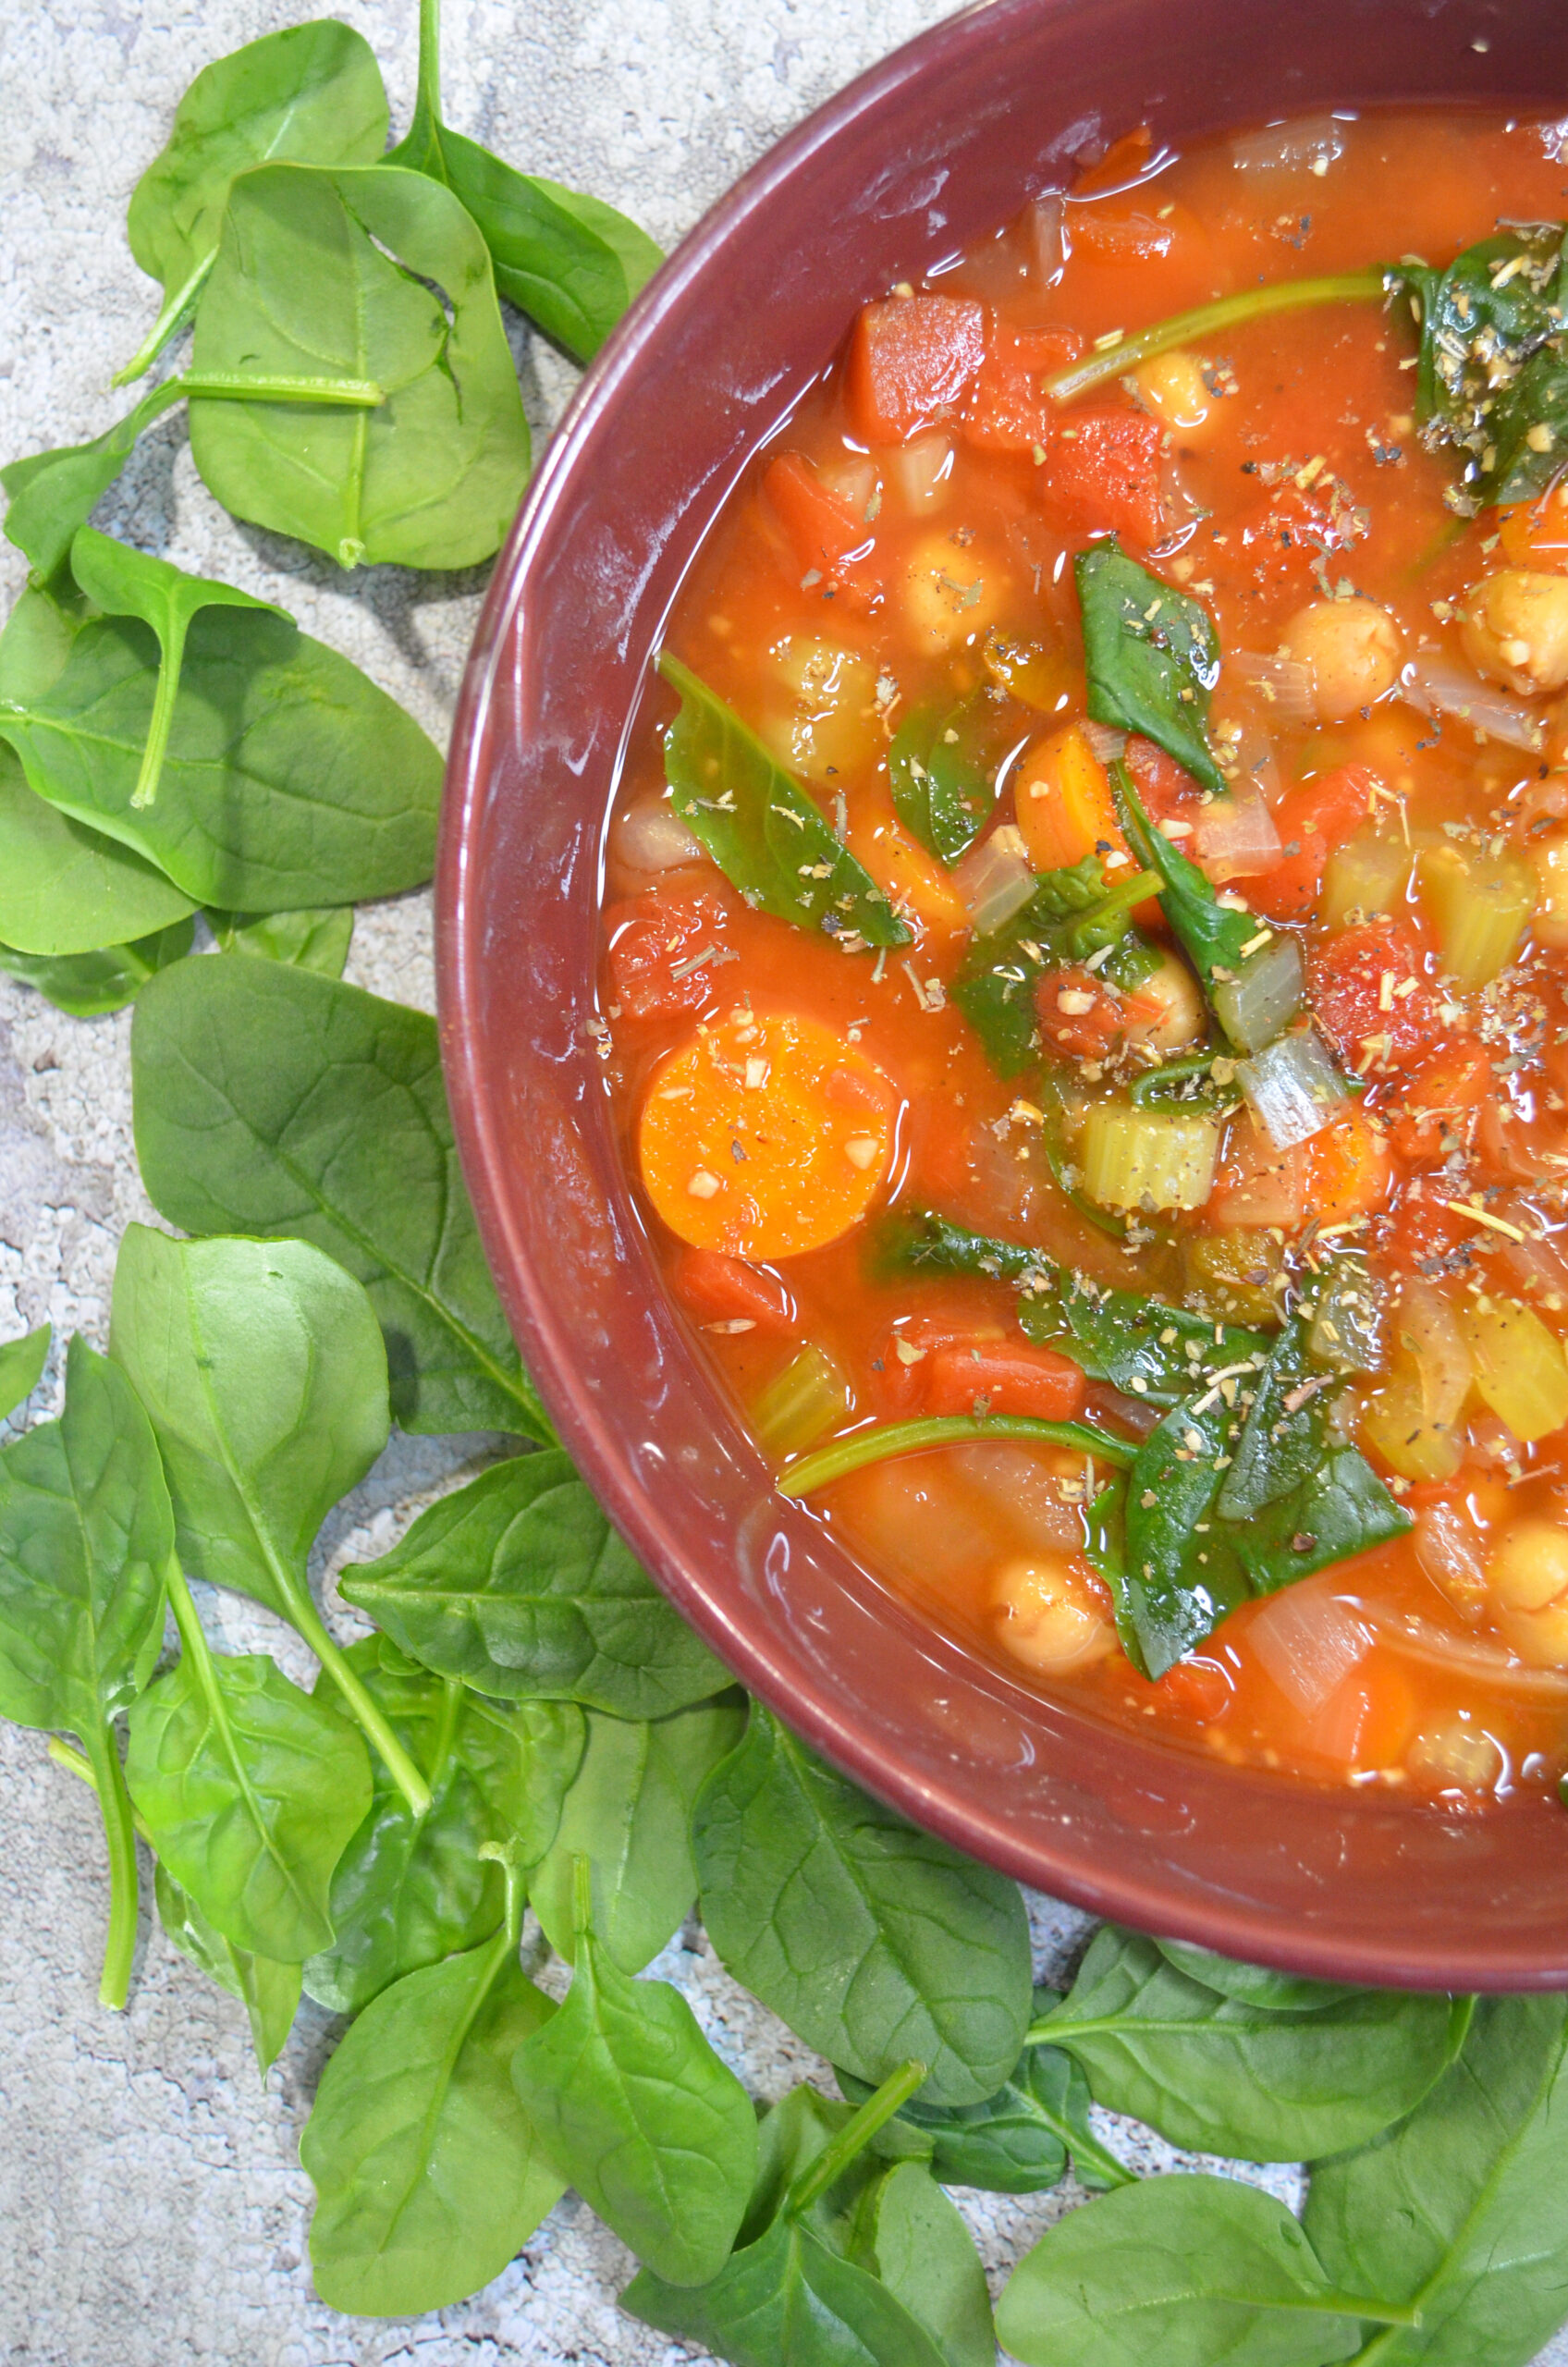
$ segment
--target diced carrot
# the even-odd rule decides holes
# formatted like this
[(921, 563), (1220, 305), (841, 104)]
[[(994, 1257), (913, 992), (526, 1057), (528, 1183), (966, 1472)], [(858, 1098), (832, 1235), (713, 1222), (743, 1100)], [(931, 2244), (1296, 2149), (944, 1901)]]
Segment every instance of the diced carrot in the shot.
[(861, 1221), (885, 1185), (898, 1103), (890, 1082), (849, 1039), (820, 1022), (794, 1013), (759, 1014), (743, 1006), (704, 1027), (657, 1068), (645, 1093), (637, 1134), (643, 1184), (656, 1212), (678, 1236), (692, 1245), (760, 1262), (799, 1255), (839, 1238)]
[(987, 309), (984, 356), (962, 421), (962, 433), (970, 443), (993, 450), (1023, 451), (1047, 445), (1057, 416), (1056, 408), (1042, 391), (1044, 381), (1080, 357), (1084, 342), (1077, 331), (1066, 327), (1012, 328)]
[(916, 1402), (925, 1413), (936, 1416), (985, 1412), (1021, 1415), (1053, 1420), (1072, 1420), (1082, 1408), (1085, 1385), (1083, 1371), (1063, 1355), (1029, 1343), (975, 1341), (949, 1343), (930, 1350), (924, 1363), (913, 1368), (917, 1380)]
[(1118, 137), (1097, 162), (1084, 168), (1073, 182), (1072, 195), (1079, 200), (1119, 188), (1143, 171), (1150, 160), (1153, 148), (1153, 129), (1145, 123)]
[(664, 1019), (702, 1009), (712, 996), (715, 970), (699, 958), (706, 950), (723, 952), (731, 907), (721, 890), (700, 888), (681, 895), (666, 889), (651, 889), (611, 909), (606, 917), (609, 975), (613, 1000), (623, 1014), (634, 1020)]
[(822, 482), (809, 461), (798, 452), (785, 452), (772, 461), (763, 480), (762, 496), (782, 527), (802, 571), (827, 578), (843, 605), (859, 611), (868, 607), (881, 596), (883, 587), (871, 564), (876, 542), (864, 520), (856, 517), (849, 503)]
[(1289, 790), (1275, 809), (1275, 821), (1285, 852), (1280, 865), (1248, 882), (1247, 900), (1254, 909), (1272, 919), (1292, 920), (1306, 916), (1318, 901), (1329, 855), (1353, 837), (1366, 817), (1374, 784), (1374, 776), (1364, 767), (1348, 765)]
[(968, 914), (946, 870), (888, 813), (878, 816), (859, 803), (850, 820), (847, 841), (851, 850), (900, 913), (925, 930), (955, 931), (968, 926)]
[(1113, 871), (1132, 861), (1117, 818), (1109, 777), (1093, 753), (1080, 725), (1071, 723), (1029, 750), (1014, 779), (1015, 816), (1025, 840), (1031, 863), (1037, 871), (1071, 867), (1093, 852), (1121, 857)]
[(1465, 1116), (1480, 1108), (1497, 1085), (1486, 1049), (1474, 1037), (1466, 1035), (1453, 1037), (1410, 1072), (1402, 1110), (1392, 1123), (1390, 1137), (1397, 1153), (1410, 1164), (1433, 1165), (1444, 1159), (1444, 1138), (1460, 1133)]
[(1568, 571), (1568, 484), (1560, 481), (1536, 501), (1504, 509), (1496, 513), (1504, 553), (1514, 566), (1549, 571)]
[(1434, 997), (1427, 980), (1421, 949), (1413, 932), (1402, 922), (1382, 918), (1341, 933), (1308, 957), (1309, 996), (1315, 1016), (1346, 1065), (1361, 1075), (1382, 1075), (1416, 1067), (1441, 1032)]
[(798, 1314), (793, 1297), (777, 1275), (746, 1261), (716, 1250), (687, 1246), (676, 1262), (671, 1278), (676, 1297), (699, 1321), (733, 1331), (751, 1330), (772, 1334), (793, 1335), (798, 1328)]
[(1326, 1226), (1373, 1213), (1386, 1203), (1397, 1176), (1397, 1166), (1382, 1127), (1358, 1102), (1350, 1101), (1334, 1123), (1322, 1129), (1307, 1141), (1307, 1207), (1312, 1216)]
[(1164, 533), (1161, 451), (1164, 432), (1155, 419), (1129, 410), (1072, 411), (1052, 435), (1037, 482), (1046, 509), (1060, 524), (1091, 533), (1114, 533), (1146, 548), (1159, 542)]
[(922, 428), (958, 413), (979, 371), (985, 344), (984, 307), (976, 300), (937, 294), (879, 300), (863, 307), (851, 337), (846, 390), (851, 431), (865, 445), (899, 444)]
[(1222, 1664), (1204, 1657), (1180, 1662), (1168, 1670), (1151, 1689), (1157, 1700), (1166, 1701), (1185, 1716), (1200, 1723), (1210, 1723), (1222, 1715), (1233, 1698), (1232, 1679)]

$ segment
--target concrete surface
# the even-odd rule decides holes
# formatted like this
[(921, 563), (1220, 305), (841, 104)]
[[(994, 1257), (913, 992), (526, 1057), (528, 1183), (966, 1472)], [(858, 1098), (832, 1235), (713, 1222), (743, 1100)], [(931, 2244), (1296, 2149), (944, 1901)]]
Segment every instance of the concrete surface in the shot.
[[(304, 2252), (310, 2189), (297, 2162), (297, 2138), (337, 2025), (309, 2005), (264, 2086), (257, 2080), (239, 2012), (145, 1923), (129, 2013), (116, 2017), (95, 2003), (106, 1888), (92, 1803), (45, 1760), (42, 1738), (0, 1725), (0, 2356), (11, 2367), (672, 2367), (691, 2355), (619, 2314), (613, 2300), (631, 2265), (621, 2247), (570, 2197), (487, 2292), (433, 2319), (380, 2324), (339, 2318), (314, 2300)], [(668, 244), (778, 132), (876, 56), (946, 12), (935, 0), (448, 0), (445, 68), (449, 118), (514, 160), (620, 202)], [(122, 407), (106, 384), (156, 309), (123, 241), (123, 208), (138, 173), (163, 142), (178, 95), (204, 62), (305, 12), (299, 0), (12, 0), (0, 9), (0, 458), (98, 434)], [(116, 1240), (127, 1220), (147, 1217), (131, 1152), (126, 1017), (80, 1024), (0, 979), (0, 1338), (43, 1318), (103, 1340)], [(480, 578), (423, 579), (379, 568), (344, 578), (324, 558), (227, 520), (195, 480), (178, 415), (150, 435), (98, 521), (139, 544), (288, 606), (306, 628), (347, 651), (444, 737), (480, 590)], [(774, 2018), (729, 1982), (693, 1928), (676, 1940), (655, 1968), (685, 1987), (715, 2042), (761, 2098), (821, 2070)], [(488, 1449), (474, 1441), (397, 1442), (324, 1539), (320, 1570), (386, 1547), (419, 1504)], [(430, 1006), (429, 900), (417, 895), (362, 914), (349, 973), (367, 987)], [(1072, 2187), (1040, 2199), (962, 2197), (996, 2284), (1046, 2224), (1079, 2198)], [(406, 121), (414, 66), (415, 5), (344, 3), (384, 62), (398, 130)], [(228, 1649), (271, 1647), (297, 1676), (310, 1657), (251, 1605), (207, 1597), (204, 1613)], [(518, 328), (516, 344), (536, 428), (558, 413), (572, 374)], [(1062, 1969), (1082, 1920), (1041, 1900), (1035, 1909), (1042, 1973)], [(1146, 2133), (1106, 2121), (1112, 2141), (1150, 2167), (1176, 2159)], [(7, 606), (23, 582), (19, 557), (0, 544), (0, 590)], [(1251, 2175), (1293, 2199), (1300, 2179), (1278, 2169)], [(31, 1410), (53, 1404), (53, 1371)]]

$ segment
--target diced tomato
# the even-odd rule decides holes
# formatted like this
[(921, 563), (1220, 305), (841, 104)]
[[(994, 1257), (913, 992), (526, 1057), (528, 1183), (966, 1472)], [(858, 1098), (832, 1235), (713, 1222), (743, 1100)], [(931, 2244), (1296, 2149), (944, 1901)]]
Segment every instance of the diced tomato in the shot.
[(1156, 1699), (1169, 1703), (1182, 1714), (1201, 1723), (1209, 1723), (1224, 1713), (1233, 1697), (1233, 1683), (1223, 1664), (1204, 1657), (1180, 1662), (1168, 1670), (1152, 1689)]
[(881, 596), (882, 586), (870, 563), (876, 544), (864, 519), (856, 517), (850, 504), (822, 482), (809, 461), (798, 452), (785, 452), (772, 461), (763, 480), (763, 497), (782, 527), (802, 570), (825, 577), (846, 606), (862, 610)]
[(962, 433), (970, 443), (994, 450), (1023, 451), (1047, 445), (1057, 417), (1056, 409), (1042, 390), (1044, 381), (1080, 357), (1084, 339), (1072, 328), (1016, 329), (987, 311), (984, 358), (962, 421)]
[(937, 295), (921, 295), (876, 300), (863, 307), (851, 338), (845, 391), (852, 433), (866, 445), (898, 444), (926, 425), (953, 416), (962, 407), (981, 367), (985, 343), (985, 310), (978, 300)]
[(1270, 919), (1292, 920), (1309, 914), (1318, 901), (1329, 854), (1352, 838), (1366, 817), (1374, 783), (1374, 776), (1365, 767), (1348, 765), (1289, 790), (1275, 810), (1275, 821), (1285, 853), (1280, 865), (1249, 882), (1248, 903)]
[(1053, 1420), (1071, 1420), (1083, 1407), (1085, 1377), (1075, 1364), (1051, 1350), (1026, 1343), (957, 1343), (932, 1350), (922, 1367), (913, 1367), (920, 1380), (919, 1397), (925, 1411), (934, 1416), (969, 1414), (976, 1411), (1026, 1416)]
[(703, 888), (678, 896), (667, 889), (653, 889), (612, 909), (606, 916), (609, 975), (615, 1004), (632, 1020), (663, 1019), (703, 1009), (712, 993), (712, 971), (700, 961), (691, 970), (685, 966), (707, 948), (723, 950), (730, 907), (719, 890)]
[(1479, 1109), (1497, 1085), (1487, 1051), (1475, 1037), (1458, 1035), (1421, 1061), (1409, 1074), (1402, 1110), (1391, 1126), (1391, 1140), (1400, 1156), (1413, 1164), (1436, 1165), (1444, 1158), (1443, 1137), (1460, 1133), (1466, 1116)]
[(1118, 1038), (1125, 1034), (1128, 1023), (1123, 1005), (1090, 970), (1076, 966), (1044, 974), (1035, 984), (1035, 1002), (1042, 1036), (1049, 1046), (1071, 1059), (1100, 1059), (1109, 1053)]
[(1153, 148), (1153, 130), (1146, 123), (1117, 138), (1097, 163), (1084, 167), (1072, 185), (1072, 195), (1079, 200), (1120, 188), (1144, 171), (1149, 162)]
[(1128, 741), (1124, 757), (1145, 809), (1153, 824), (1182, 816), (1183, 810), (1200, 802), (1198, 784), (1174, 758), (1154, 742), (1133, 734)]
[(1475, 1226), (1446, 1204), (1453, 1196), (1441, 1178), (1416, 1176), (1406, 1188), (1385, 1228), (1380, 1228), (1378, 1242), (1379, 1259), (1390, 1276), (1411, 1269), (1429, 1275), (1474, 1238)]
[(795, 1301), (779, 1278), (764, 1268), (722, 1252), (688, 1246), (682, 1249), (672, 1272), (673, 1289), (683, 1306), (703, 1324), (717, 1324), (732, 1331), (749, 1329), (767, 1333), (792, 1334), (799, 1325)]
[(1309, 997), (1317, 1021), (1346, 1065), (1359, 1074), (1381, 1075), (1418, 1065), (1440, 1033), (1434, 997), (1426, 978), (1421, 950), (1412, 931), (1400, 921), (1380, 919), (1341, 933), (1309, 957)]
[(1129, 409), (1093, 411), (1073, 411), (1053, 433), (1038, 482), (1047, 510), (1063, 525), (1090, 533), (1115, 533), (1148, 549), (1165, 533), (1161, 459), (1163, 430), (1156, 420)]

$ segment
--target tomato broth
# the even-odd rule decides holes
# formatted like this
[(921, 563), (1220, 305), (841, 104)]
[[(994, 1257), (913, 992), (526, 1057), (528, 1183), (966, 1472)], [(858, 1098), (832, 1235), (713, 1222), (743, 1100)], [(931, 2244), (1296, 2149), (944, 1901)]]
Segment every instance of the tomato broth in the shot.
[[(823, 1463), (807, 1500), (870, 1571), (1020, 1681), (1228, 1759), (1323, 1783), (1381, 1784), (1462, 1808), (1558, 1783), (1568, 1762), (1568, 505), (1550, 451), (1568, 408), (1503, 420), (1557, 364), (1499, 350), (1488, 309), (1553, 280), (1568, 186), (1556, 128), (1457, 111), (1315, 117), (1170, 154), (1136, 130), (951, 264), (864, 307), (837, 362), (758, 454), (694, 560), (623, 773), (608, 838), (601, 1049), (619, 1126), (671, 1292), (789, 1487)], [(1469, 415), (1433, 416), (1450, 365), (1487, 381)], [(1259, 313), (1239, 300), (1299, 280), (1329, 283), (1311, 302)], [(1139, 332), (1195, 309), (1199, 323), (1148, 352)], [(1491, 239), (1502, 242), (1462, 282), (1437, 274)], [(946, 1425), (918, 1452), (893, 1426)]]

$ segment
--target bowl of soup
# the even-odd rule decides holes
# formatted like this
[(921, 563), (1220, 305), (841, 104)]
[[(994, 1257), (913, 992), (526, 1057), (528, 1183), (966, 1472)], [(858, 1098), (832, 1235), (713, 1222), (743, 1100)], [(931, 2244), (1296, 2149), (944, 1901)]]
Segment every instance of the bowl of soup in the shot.
[(438, 889), (442, 1042), (465, 1171), (508, 1316), (564, 1441), (650, 1572), (747, 1686), (870, 1791), (1022, 1880), (1142, 1927), (1327, 1978), (1495, 1991), (1568, 1980), (1568, 364), (1560, 356), (1568, 83), (1545, 8), (995, 4), (902, 49), (781, 141), (691, 235), (590, 371), (502, 554), (467, 675), (451, 761)]

